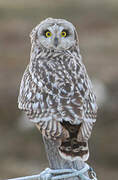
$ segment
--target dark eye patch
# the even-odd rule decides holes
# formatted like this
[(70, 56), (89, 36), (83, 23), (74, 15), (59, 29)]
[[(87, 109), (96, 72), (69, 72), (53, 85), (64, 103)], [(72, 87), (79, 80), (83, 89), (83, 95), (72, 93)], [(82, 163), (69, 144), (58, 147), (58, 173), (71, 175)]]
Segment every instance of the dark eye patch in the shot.
[(70, 34), (69, 30), (65, 29), (64, 28), (62, 32), (66, 32), (66, 37), (70, 35)]
[(46, 33), (49, 32), (51, 32), (47, 29), (45, 30), (43, 30), (42, 35), (46, 37)]

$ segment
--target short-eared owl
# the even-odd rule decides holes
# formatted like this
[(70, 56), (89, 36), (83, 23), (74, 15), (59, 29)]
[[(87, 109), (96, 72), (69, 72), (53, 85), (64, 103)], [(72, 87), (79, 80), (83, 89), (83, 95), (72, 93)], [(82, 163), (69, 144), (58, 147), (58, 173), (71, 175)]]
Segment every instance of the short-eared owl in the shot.
[(55, 140), (59, 140), (59, 147), (58, 147), (60, 155), (64, 158), (72, 161), (78, 158), (85, 161), (89, 158), (88, 140), (91, 134), (92, 128), (96, 120), (97, 108), (95, 95), (94, 95), (91, 83), (87, 73), (80, 54), (78, 36), (75, 27), (69, 22), (63, 19), (58, 19), (48, 18), (35, 27), (32, 31), (30, 35), (31, 39), (31, 54), (30, 61), (24, 73), (21, 83), (19, 96), (18, 101), (18, 105), (20, 109), (24, 110), (31, 121), (33, 121), (41, 132), (43, 136)]

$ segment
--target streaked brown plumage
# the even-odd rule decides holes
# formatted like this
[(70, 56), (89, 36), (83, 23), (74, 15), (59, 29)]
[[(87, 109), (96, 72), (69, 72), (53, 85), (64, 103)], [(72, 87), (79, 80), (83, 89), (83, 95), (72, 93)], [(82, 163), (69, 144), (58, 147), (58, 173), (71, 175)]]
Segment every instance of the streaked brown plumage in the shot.
[[(78, 39), (77, 34), (75, 28), (72, 24), (65, 20), (48, 18), (40, 24), (34, 28), (31, 34), (31, 39), (32, 45), (30, 62), (26, 69), (22, 79), (18, 101), (19, 108), (25, 111), (31, 121), (33, 121), (41, 132), (43, 136), (56, 140), (58, 139), (60, 143), (59, 148), (59, 152), (62, 157), (66, 159), (74, 160), (79, 158), (85, 161), (87, 160), (89, 155), (88, 142), (89, 137), (90, 137), (93, 125), (96, 120), (97, 109), (96, 100), (95, 96), (93, 92), (91, 82), (88, 76), (80, 54), (78, 43)], [(50, 31), (52, 37), (44, 37), (44, 31)], [(61, 37), (61, 31), (68, 31), (67, 37)], [(55, 46), (55, 36), (58, 40), (55, 48)]]

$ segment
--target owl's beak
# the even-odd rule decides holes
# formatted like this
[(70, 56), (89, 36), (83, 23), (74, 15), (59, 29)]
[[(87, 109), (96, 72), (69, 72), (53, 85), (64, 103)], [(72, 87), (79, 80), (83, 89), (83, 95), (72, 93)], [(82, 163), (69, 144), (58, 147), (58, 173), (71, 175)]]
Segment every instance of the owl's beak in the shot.
[(56, 36), (54, 39), (54, 46), (57, 47), (58, 45), (58, 38)]

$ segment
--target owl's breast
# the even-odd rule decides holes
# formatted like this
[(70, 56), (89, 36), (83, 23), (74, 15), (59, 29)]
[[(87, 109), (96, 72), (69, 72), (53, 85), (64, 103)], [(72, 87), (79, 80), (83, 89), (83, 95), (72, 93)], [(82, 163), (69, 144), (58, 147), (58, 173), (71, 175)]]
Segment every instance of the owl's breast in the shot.
[(39, 72), (40, 79), (43, 85), (43, 87), (40, 93), (46, 94), (48, 98), (46, 98), (48, 99), (44, 102), (48, 104), (46, 104), (46, 108), (48, 107), (52, 112), (52, 108), (54, 113), (58, 113), (61, 117), (61, 119), (63, 119), (67, 121), (71, 121), (76, 123), (77, 121), (80, 122), (83, 118), (83, 113), (82, 109), (83, 103), (83, 98), (78, 88), (78, 78), (77, 71), (79, 71), (80, 67), (77, 66), (69, 60), (63, 60), (63, 61), (58, 59), (58, 61), (53, 60), (46, 62), (48, 61), (46, 61), (41, 64), (39, 69), (40, 73)]
[(65, 119), (63, 120), (68, 121), (74, 124), (79, 123), (84, 119), (85, 109), (84, 111), (85, 100), (89, 93), (88, 82), (86, 76), (86, 70), (85, 72), (82, 64), (77, 62), (76, 59), (66, 58), (61, 58), (53, 59), (53, 58), (49, 60), (43, 59), (40, 61), (36, 61), (39, 63), (35, 63), (31, 66), (30, 71), (30, 72), (32, 79), (32, 81), (36, 84), (37, 88), (37, 92), (33, 94), (35, 96), (39, 104), (38, 109), (40, 109), (39, 113), (41, 118), (45, 119), (45, 115), (52, 117), (53, 116), (57, 115), (59, 121), (60, 120)]
[(57, 95), (55, 94), (62, 96), (66, 98), (66, 96), (72, 96), (74, 92), (74, 89), (76, 82), (75, 69), (70, 65), (70, 61), (65, 61), (65, 62), (61, 60), (60, 59), (56, 61), (54, 59), (52, 60), (43, 62), (39, 67), (39, 72), (40, 73), (36, 74), (40, 76), (40, 80), (42, 83), (44, 88), (42, 89), (46, 89), (47, 92), (53, 95)]

